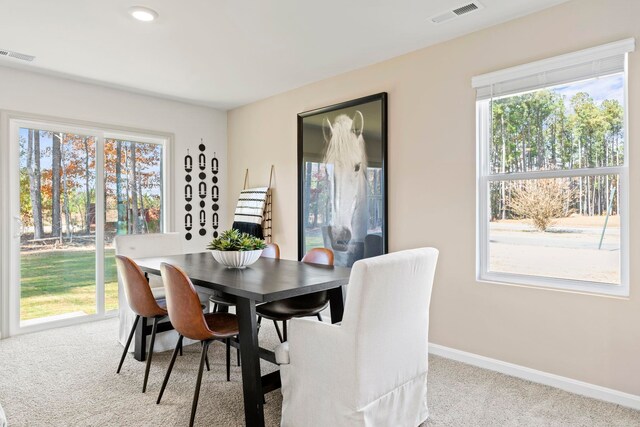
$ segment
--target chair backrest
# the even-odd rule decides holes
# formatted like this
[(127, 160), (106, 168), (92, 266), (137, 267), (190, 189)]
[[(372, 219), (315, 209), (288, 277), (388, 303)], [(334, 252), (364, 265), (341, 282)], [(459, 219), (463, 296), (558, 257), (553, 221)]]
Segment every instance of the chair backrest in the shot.
[(116, 255), (116, 264), (119, 275), (121, 279), (128, 303), (131, 309), (137, 314), (144, 317), (151, 317), (165, 315), (167, 312), (158, 305), (154, 297), (144, 274), (133, 260), (125, 256), (120, 255)]
[(364, 240), (364, 258), (368, 258), (378, 256), (383, 254), (383, 240), (381, 235), (373, 234), (368, 234)]
[(181, 268), (165, 263), (161, 263), (161, 274), (166, 293), (167, 307), (172, 325), (181, 335), (194, 340), (201, 340), (210, 339), (214, 334), (208, 327), (203, 314), (199, 297), (191, 281)]
[(428, 358), (429, 309), (434, 275), (439, 251), (434, 248), (419, 248), (357, 261), (352, 268), (342, 326), (347, 334), (353, 337), (355, 347), (354, 362), (357, 387), (356, 404), (369, 403), (419, 375), (427, 372)]
[(303, 258), (302, 262), (314, 264), (329, 265), (334, 265), (334, 255), (332, 249), (322, 248), (313, 248), (308, 251)]
[[(334, 255), (332, 249), (322, 248), (313, 248), (308, 251), (303, 258), (302, 262), (313, 264), (333, 266), (334, 262)], [(316, 307), (327, 304), (329, 300), (329, 296), (327, 290), (313, 293), (294, 297), (299, 303), (303, 301), (303, 305)]]
[(280, 249), (278, 245), (274, 243), (269, 243), (266, 248), (262, 251), (261, 257), (266, 258), (280, 259)]
[(134, 258), (139, 258), (168, 255), (175, 255), (182, 254), (184, 251), (181, 237), (179, 233), (156, 233), (152, 234), (120, 235), (115, 237), (115, 252), (119, 255), (123, 255)]
[[(115, 254), (122, 255), (132, 258), (142, 258), (147, 257), (177, 255), (184, 253), (181, 234), (175, 233), (159, 233), (126, 235), (119, 235), (114, 238)], [(160, 278), (156, 276), (150, 276), (150, 286), (155, 289), (162, 289), (162, 284)], [(123, 286), (120, 280), (118, 285)], [(122, 299), (119, 304), (123, 304)]]

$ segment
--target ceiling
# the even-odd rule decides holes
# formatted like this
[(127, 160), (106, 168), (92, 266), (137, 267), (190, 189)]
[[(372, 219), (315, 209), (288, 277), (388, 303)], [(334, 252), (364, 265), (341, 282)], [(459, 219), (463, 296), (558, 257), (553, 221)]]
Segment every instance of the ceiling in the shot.
[[(472, 0), (324, 0), (320, 1), (286, 0), (0, 0), (0, 48), (36, 56), (34, 62), (28, 63), (12, 58), (0, 57), (0, 65), (21, 68), (222, 109), (232, 108), (471, 32), (561, 3), (567, 0), (479, 0), (484, 8), (441, 24), (432, 24), (430, 17), (466, 4)], [(137, 22), (126, 11), (133, 5), (147, 6), (159, 12), (159, 19), (150, 23)]]

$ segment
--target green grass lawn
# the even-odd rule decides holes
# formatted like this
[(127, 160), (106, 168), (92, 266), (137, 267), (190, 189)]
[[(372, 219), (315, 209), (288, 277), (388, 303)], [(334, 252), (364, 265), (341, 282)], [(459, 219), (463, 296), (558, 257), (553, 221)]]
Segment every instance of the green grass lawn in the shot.
[[(20, 317), (22, 321), (73, 312), (96, 313), (95, 256), (95, 250), (57, 250), (53, 251), (25, 253), (21, 254), (21, 306)], [(107, 311), (118, 309), (118, 294), (114, 250), (105, 250), (105, 307)]]

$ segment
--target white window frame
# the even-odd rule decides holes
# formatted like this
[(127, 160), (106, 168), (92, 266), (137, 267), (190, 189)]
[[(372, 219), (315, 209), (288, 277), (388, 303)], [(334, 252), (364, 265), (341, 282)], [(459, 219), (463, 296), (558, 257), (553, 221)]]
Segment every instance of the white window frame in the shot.
[(3, 181), (1, 198), (3, 205), (0, 216), (3, 220), (2, 263), (8, 273), (0, 275), (0, 312), (7, 313), (0, 317), (0, 331), (2, 338), (15, 335), (71, 325), (117, 316), (118, 310), (105, 311), (104, 252), (104, 245), (97, 242), (104, 242), (104, 217), (96, 214), (96, 313), (94, 314), (25, 325), (21, 325), (20, 317), (19, 254), (19, 242), (14, 237), (18, 224), (14, 217), (19, 216), (19, 165), (15, 160), (19, 154), (18, 136), (20, 128), (29, 128), (91, 136), (96, 140), (96, 213), (104, 210), (104, 180), (98, 178), (104, 176), (104, 145), (106, 139), (131, 140), (162, 145), (163, 149), (162, 160), (163, 164), (162, 225), (164, 233), (172, 230), (173, 135), (166, 133), (105, 125), (97, 123), (70, 120), (32, 114), (6, 111), (2, 112), (2, 123), (7, 125), (8, 129), (1, 137), (5, 140), (0, 144), (3, 160), (1, 165), (7, 172), (0, 176), (0, 181)]
[[(475, 89), (485, 86), (571, 65), (617, 54), (625, 54), (624, 65), (623, 107), (624, 111), (624, 164), (620, 166), (563, 170), (550, 170), (515, 173), (491, 174), (489, 160), (491, 136), (491, 98), (478, 100), (476, 104), (477, 171), (476, 256), (476, 281), (481, 282), (530, 286), (551, 289), (624, 297), (629, 297), (629, 165), (628, 86), (628, 66), (627, 53), (635, 49), (635, 39), (628, 39), (601, 46), (480, 76), (474, 77), (472, 84)], [(620, 203), (620, 284), (615, 284), (569, 279), (489, 271), (490, 244), (489, 233), (490, 211), (490, 196), (489, 187), (491, 182), (552, 178), (575, 177), (619, 174), (620, 184), (620, 191), (618, 195)]]

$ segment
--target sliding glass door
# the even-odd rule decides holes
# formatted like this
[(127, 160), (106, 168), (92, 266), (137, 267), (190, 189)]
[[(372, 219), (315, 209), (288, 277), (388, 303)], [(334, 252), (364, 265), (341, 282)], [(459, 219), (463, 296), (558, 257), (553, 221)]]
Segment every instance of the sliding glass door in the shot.
[(163, 167), (166, 160), (165, 139), (139, 135), (124, 135), (99, 130), (17, 120), (11, 122), (13, 146), (11, 208), (14, 221), (11, 260), (12, 273), (11, 306), (11, 334), (67, 324), (107, 315), (118, 310), (118, 288), (113, 244), (116, 234), (162, 233), (165, 224), (164, 205), (165, 199)]
[(20, 323), (26, 325), (39, 322), (43, 319), (54, 320), (96, 313), (95, 209), (96, 151), (96, 140), (95, 136), (20, 127), (19, 132), (20, 156), (19, 162), (20, 186), (19, 191), (21, 228), (20, 233)]
[(118, 306), (118, 290), (114, 243), (115, 235), (132, 234), (157, 233), (163, 232), (163, 145), (156, 142), (142, 142), (139, 138), (135, 141), (109, 138), (104, 142), (105, 212), (105, 270), (106, 310), (116, 310)]

